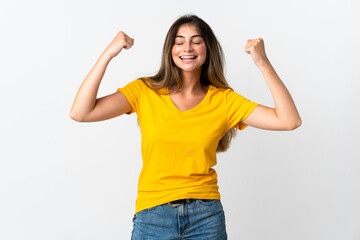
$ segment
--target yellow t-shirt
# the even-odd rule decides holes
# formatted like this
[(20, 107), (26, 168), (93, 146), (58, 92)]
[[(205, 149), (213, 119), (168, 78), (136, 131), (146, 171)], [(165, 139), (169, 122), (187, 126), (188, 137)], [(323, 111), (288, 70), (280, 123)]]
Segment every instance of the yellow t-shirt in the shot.
[(216, 149), (219, 141), (230, 128), (235, 127), (241, 131), (248, 126), (240, 122), (246, 118), (258, 104), (247, 99), (230, 89), (218, 88), (210, 84), (207, 93), (203, 100), (195, 107), (186, 111), (180, 111), (174, 104), (168, 94), (164, 95), (158, 94), (147, 86), (141, 79), (137, 79), (116, 90), (123, 93), (131, 105), (133, 110), (127, 113), (128, 115), (136, 112), (139, 122), (141, 133), (141, 150), (143, 165), (139, 178), (135, 214), (139, 211), (175, 200), (187, 198), (210, 199), (220, 199), (217, 182), (217, 173), (212, 167), (217, 164)]

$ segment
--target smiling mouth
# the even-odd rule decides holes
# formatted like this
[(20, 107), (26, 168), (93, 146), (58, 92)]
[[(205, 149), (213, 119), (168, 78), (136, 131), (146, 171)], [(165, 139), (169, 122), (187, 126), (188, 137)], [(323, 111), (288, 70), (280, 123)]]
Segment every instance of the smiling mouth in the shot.
[(193, 60), (197, 58), (197, 56), (180, 56), (179, 58), (182, 60)]

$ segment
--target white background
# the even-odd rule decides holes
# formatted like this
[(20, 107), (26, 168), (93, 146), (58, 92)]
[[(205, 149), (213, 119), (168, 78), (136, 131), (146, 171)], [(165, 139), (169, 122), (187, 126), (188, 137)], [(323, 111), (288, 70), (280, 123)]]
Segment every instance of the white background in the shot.
[(162, 46), (168, 29), (177, 18), (186, 13), (196, 14), (210, 25), (225, 51), (227, 80), (235, 91), (255, 102), (274, 107), (273, 99), (261, 73), (244, 49), (247, 39), (260, 37), (264, 39), (267, 56), (292, 95), (303, 121), (302, 126), (294, 131), (266, 131), (250, 127), (238, 133), (227, 152), (218, 154), (217, 172), (229, 239), (264, 240), (360, 240), (360, 162), (359, 140), (360, 40), (360, 2), (356, 0), (332, 1), (264, 1), (211, 1), (207, 0), (159, 1), (22, 1), (0, 3), (1, 118), (0, 131), (0, 240), (61, 240), (130, 239), (137, 189), (138, 176), (141, 169), (140, 130), (136, 122), (136, 114), (122, 116), (102, 122), (78, 123), (69, 117), (70, 108), (80, 85), (106, 47), (121, 29), (136, 40), (131, 50), (124, 50), (110, 62), (99, 89), (98, 97), (110, 94), (138, 77), (154, 74), (159, 69)]

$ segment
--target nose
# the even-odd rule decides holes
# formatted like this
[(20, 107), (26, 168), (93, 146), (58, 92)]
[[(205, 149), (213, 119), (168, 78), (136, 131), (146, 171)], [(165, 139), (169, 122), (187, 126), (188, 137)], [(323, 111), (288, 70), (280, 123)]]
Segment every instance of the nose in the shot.
[(184, 46), (184, 50), (187, 52), (189, 52), (193, 51), (192, 45), (191, 42), (185, 42)]

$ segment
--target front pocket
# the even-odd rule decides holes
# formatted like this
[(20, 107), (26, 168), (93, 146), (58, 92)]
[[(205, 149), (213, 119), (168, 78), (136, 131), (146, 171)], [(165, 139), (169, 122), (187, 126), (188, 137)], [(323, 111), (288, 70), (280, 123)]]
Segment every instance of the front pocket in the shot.
[(214, 204), (218, 202), (220, 200), (216, 199), (198, 199), (198, 202), (203, 205), (209, 206)]

